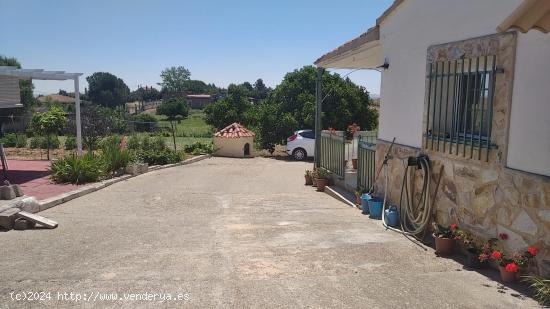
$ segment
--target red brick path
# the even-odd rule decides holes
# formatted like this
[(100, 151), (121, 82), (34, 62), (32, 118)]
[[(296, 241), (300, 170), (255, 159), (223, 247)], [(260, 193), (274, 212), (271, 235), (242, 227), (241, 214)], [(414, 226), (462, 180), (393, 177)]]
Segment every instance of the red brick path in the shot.
[[(51, 161), (41, 160), (8, 160), (8, 170), (7, 175), (10, 182), (14, 184), (19, 184), (25, 195), (33, 196), (40, 200), (41, 200), (76, 189), (78, 186), (70, 184), (54, 184), (49, 178), (48, 169)], [(4, 175), (2, 175), (2, 180), (4, 179)]]

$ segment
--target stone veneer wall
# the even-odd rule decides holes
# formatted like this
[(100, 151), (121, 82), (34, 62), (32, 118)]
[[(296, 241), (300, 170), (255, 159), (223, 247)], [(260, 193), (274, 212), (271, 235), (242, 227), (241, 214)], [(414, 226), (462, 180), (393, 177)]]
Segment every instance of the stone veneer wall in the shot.
[[(430, 157), (432, 169), (431, 197), (433, 196), (440, 170), (443, 165), (441, 180), (435, 202), (437, 222), (443, 224), (458, 222), (461, 227), (482, 238), (498, 237), (500, 233), (508, 233), (509, 239), (501, 242), (502, 246), (509, 251), (526, 249), (527, 245), (534, 245), (542, 249), (536, 260), (540, 273), (550, 275), (550, 178), (527, 173), (510, 169), (505, 166), (507, 149), (509, 119), (516, 44), (516, 33), (505, 33), (435, 46), (428, 48), (428, 62), (448, 60), (464, 57), (472, 57), (497, 54), (497, 67), (504, 69), (503, 73), (497, 73), (493, 106), (492, 140), (499, 148), (491, 149), (487, 163), (483, 152), (482, 160), (472, 159), (428, 149), (421, 149), (395, 144), (392, 151), (395, 159), (389, 161), (388, 172), (389, 177), (388, 196), (391, 202), (398, 204), (404, 170), (403, 163), (398, 159), (411, 155), (426, 154)], [(379, 141), (377, 145), (376, 163), (378, 168), (383, 160), (390, 143), (386, 141)], [(382, 196), (384, 189), (384, 172), (376, 183), (376, 193)], [(419, 192), (421, 172), (415, 171), (415, 186)], [(425, 104), (424, 119), (424, 128), (426, 125), (427, 103)], [(464, 147), (459, 145), (459, 155)]]

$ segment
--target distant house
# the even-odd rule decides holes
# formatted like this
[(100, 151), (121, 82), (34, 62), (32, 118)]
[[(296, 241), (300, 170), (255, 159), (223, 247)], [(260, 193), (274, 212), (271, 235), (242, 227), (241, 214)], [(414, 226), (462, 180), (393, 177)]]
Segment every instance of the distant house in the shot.
[(51, 95), (41, 96), (36, 99), (41, 103), (45, 103), (49, 101), (64, 104), (74, 104), (75, 102), (75, 98), (68, 96), (57, 94), (49, 94)]
[(193, 109), (203, 109), (209, 104), (215, 101), (216, 99), (214, 95), (206, 94), (186, 94), (185, 97), (187, 101), (188, 106)]
[(189, 107), (193, 109), (203, 109), (209, 104), (214, 102), (218, 99), (218, 95), (206, 94), (191, 94), (187, 92), (172, 92), (168, 93), (163, 93), (163, 100), (167, 99), (172, 98), (184, 97), (186, 100)]

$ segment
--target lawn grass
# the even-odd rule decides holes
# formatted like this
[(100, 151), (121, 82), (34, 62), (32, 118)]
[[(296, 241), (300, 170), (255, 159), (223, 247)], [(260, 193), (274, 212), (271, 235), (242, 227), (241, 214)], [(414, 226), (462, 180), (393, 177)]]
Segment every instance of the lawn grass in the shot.
[[(185, 119), (178, 122), (176, 126), (176, 136), (193, 137), (199, 137), (203, 138), (211, 135), (214, 129), (204, 121), (205, 115), (202, 110), (190, 110), (189, 116)], [(159, 115), (154, 115), (159, 121), (158, 127), (170, 128), (170, 123), (167, 121), (165, 116)]]

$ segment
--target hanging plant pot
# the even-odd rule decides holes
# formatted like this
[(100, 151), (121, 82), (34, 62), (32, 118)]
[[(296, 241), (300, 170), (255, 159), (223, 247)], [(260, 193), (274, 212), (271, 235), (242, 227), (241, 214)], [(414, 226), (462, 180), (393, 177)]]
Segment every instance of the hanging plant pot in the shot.
[(499, 264), (499, 269), (500, 273), (501, 281), (507, 283), (515, 282), (519, 280), (519, 272), (513, 272), (507, 271), (505, 267), (500, 265)]
[(325, 188), (328, 184), (328, 179), (324, 178), (317, 178), (316, 181), (317, 187), (317, 191), (322, 192), (324, 192)]
[(436, 253), (439, 255), (449, 255), (453, 254), (455, 245), (455, 240), (450, 238), (445, 238), (439, 237), (434, 234), (433, 236), (435, 240), (435, 245)]

